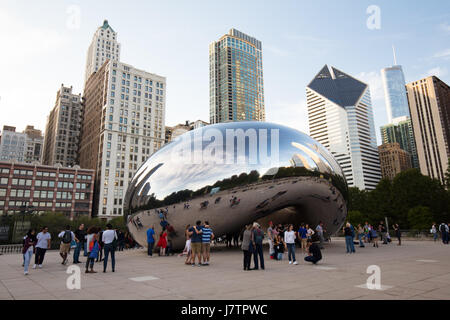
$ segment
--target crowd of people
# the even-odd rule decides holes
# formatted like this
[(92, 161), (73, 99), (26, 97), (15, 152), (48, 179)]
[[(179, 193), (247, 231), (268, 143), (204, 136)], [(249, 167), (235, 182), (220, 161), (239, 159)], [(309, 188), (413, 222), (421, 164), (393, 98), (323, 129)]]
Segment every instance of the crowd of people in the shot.
[[(322, 259), (321, 250), (325, 241), (330, 239), (325, 237), (326, 231), (322, 221), (313, 229), (308, 224), (302, 223), (297, 230), (292, 224), (284, 225), (270, 223), (265, 234), (258, 222), (247, 225), (240, 234), (227, 234), (225, 238), (228, 245), (240, 246), (243, 253), (243, 270), (252, 270), (265, 269), (263, 249), (263, 241), (267, 236), (270, 259), (283, 261), (286, 253), (289, 264), (298, 265), (296, 257), (296, 248), (298, 243), (305, 261), (315, 264)], [(83, 263), (80, 260), (81, 251), (84, 251), (86, 273), (95, 273), (94, 268), (95, 262), (103, 262), (103, 272), (106, 272), (109, 258), (111, 256), (111, 270), (115, 273), (115, 251), (121, 251), (125, 248), (141, 247), (133, 239), (129, 233), (118, 230), (114, 230), (111, 224), (107, 225), (105, 231), (98, 227), (92, 226), (86, 230), (83, 223), (74, 232), (69, 225), (57, 235), (60, 241), (59, 252), (62, 260), (61, 264), (66, 266), (71, 249), (73, 248), (73, 264)], [(199, 220), (192, 226), (187, 224), (184, 234), (186, 240), (184, 249), (180, 256), (186, 256), (185, 264), (195, 266), (208, 266), (210, 262), (210, 254), (211, 242), (216, 238), (208, 221), (203, 222)], [(345, 237), (346, 251), (349, 255), (355, 253), (355, 244), (362, 248), (370, 244), (377, 249), (380, 243), (387, 244), (393, 241), (384, 222), (380, 221), (377, 227), (368, 223), (358, 224), (356, 228), (348, 221), (341, 230)], [(28, 231), (23, 241), (23, 259), (24, 275), (28, 274), (33, 254), (35, 255), (33, 269), (42, 268), (46, 251), (51, 248), (51, 237), (48, 227), (44, 226), (38, 234), (33, 228)], [(155, 248), (160, 256), (173, 255), (172, 244), (173, 238), (177, 235), (173, 226), (168, 223), (162, 211), (162, 229), (157, 240), (154, 224), (147, 231), (148, 256), (152, 256)], [(430, 231), (436, 243), (440, 233), (443, 244), (449, 244), (449, 234), (450, 224), (442, 223), (438, 225), (433, 222)], [(400, 226), (394, 223), (393, 228), (399, 246), (402, 244)], [(250, 265), (253, 257), (253, 269)]]
[[(103, 262), (103, 272), (106, 272), (109, 258), (111, 256), (111, 262), (112, 272), (115, 272), (115, 251), (123, 251), (125, 247), (130, 248), (136, 244), (129, 233), (125, 233), (120, 230), (114, 230), (111, 224), (107, 224), (105, 230), (95, 226), (92, 226), (86, 230), (84, 224), (81, 224), (76, 231), (72, 231), (69, 225), (57, 235), (60, 241), (59, 248), (59, 253), (62, 259), (61, 265), (66, 265), (68, 261), (70, 251), (73, 247), (73, 264), (83, 263), (80, 260), (81, 251), (84, 251), (83, 255), (86, 259), (85, 266), (85, 273), (95, 273), (94, 268), (95, 262)], [(23, 240), (23, 266), (25, 275), (29, 275), (29, 267), (34, 253), (34, 260), (33, 269), (41, 269), (43, 266), (44, 258), (47, 250), (51, 249), (51, 235), (47, 226), (43, 226), (38, 234), (35, 229), (30, 229), (25, 236)]]
[[(283, 254), (286, 250), (289, 261), (289, 264), (297, 265), (295, 248), (298, 241), (305, 257), (304, 260), (315, 264), (322, 259), (321, 250), (325, 241), (324, 235), (326, 231), (322, 222), (319, 223), (314, 230), (307, 224), (302, 224), (298, 231), (294, 231), (294, 225), (275, 225), (271, 222), (267, 230), (270, 258), (277, 260), (283, 260)], [(235, 246), (239, 246), (239, 239), (241, 243), (240, 247), (243, 252), (243, 270), (254, 270), (265, 269), (263, 248), (263, 241), (266, 236), (259, 223), (255, 223), (247, 225), (241, 233), (232, 234), (228, 234), (224, 237), (227, 247)], [(203, 222), (199, 220), (193, 226), (189, 225), (186, 226), (184, 235), (186, 240), (184, 250), (179, 256), (186, 256), (184, 263), (188, 265), (197, 266), (207, 266), (210, 262), (210, 254), (211, 242), (216, 239), (212, 229), (208, 221)], [(154, 224), (147, 231), (148, 256), (153, 256), (155, 249), (160, 256), (169, 255), (171, 250), (171, 236), (172, 232), (163, 226), (158, 241), (156, 237)], [(253, 267), (251, 267), (252, 255), (253, 257)], [(313, 241), (314, 234), (317, 238)]]
[[(210, 246), (211, 242), (214, 238), (214, 234), (208, 221), (204, 221), (203, 225), (199, 219), (194, 226), (187, 225), (185, 229), (185, 238), (186, 240), (184, 249), (180, 256), (186, 255), (185, 264), (196, 266), (205, 266), (209, 265), (210, 259)], [(173, 255), (172, 248), (172, 240), (176, 233), (173, 227), (169, 223), (167, 226), (163, 226), (159, 238), (158, 242), (156, 242), (155, 235), (155, 228), (153, 224), (147, 231), (148, 256), (153, 256), (153, 250), (158, 250), (160, 256), (164, 256)]]
[[(345, 235), (347, 253), (355, 253), (355, 248), (354, 243), (357, 242), (361, 248), (368, 244), (372, 244), (374, 247), (379, 248), (379, 243), (385, 244), (391, 243), (392, 239), (384, 222), (380, 221), (377, 227), (367, 222), (364, 225), (358, 224), (356, 228), (348, 221), (343, 229), (344, 237)], [(449, 243), (449, 234), (450, 224), (442, 223), (438, 226), (436, 223), (433, 223), (430, 230), (434, 241), (436, 242), (439, 236), (439, 232), (441, 235), (442, 241), (445, 245)], [(392, 227), (393, 230), (398, 242), (397, 245), (402, 246), (402, 235), (399, 224), (395, 223)]]

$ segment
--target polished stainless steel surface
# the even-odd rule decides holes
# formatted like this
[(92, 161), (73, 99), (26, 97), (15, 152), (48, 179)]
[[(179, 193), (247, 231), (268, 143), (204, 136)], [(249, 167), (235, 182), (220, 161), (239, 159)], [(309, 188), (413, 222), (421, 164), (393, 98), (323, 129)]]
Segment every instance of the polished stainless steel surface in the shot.
[(258, 221), (264, 224), (271, 220), (275, 223), (293, 223), (297, 227), (302, 221), (314, 226), (323, 221), (328, 232), (333, 233), (340, 229), (346, 218), (348, 194), (347, 184), (341, 169), (331, 154), (320, 144), (305, 134), (285, 126), (264, 122), (233, 122), (211, 125), (187, 132), (152, 155), (137, 171), (126, 193), (124, 208), (128, 228), (138, 243), (147, 246), (146, 233), (149, 226), (154, 225), (157, 236), (165, 224), (170, 223), (176, 232), (171, 237), (173, 248), (179, 249), (184, 247), (184, 231), (187, 224), (194, 225), (196, 220), (209, 221), (216, 236), (239, 232), (245, 224)]

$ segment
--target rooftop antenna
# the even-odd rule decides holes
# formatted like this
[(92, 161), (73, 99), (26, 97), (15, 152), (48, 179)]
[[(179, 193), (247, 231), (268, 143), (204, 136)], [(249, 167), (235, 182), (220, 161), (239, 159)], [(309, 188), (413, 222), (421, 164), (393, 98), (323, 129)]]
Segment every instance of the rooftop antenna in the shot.
[(393, 52), (394, 61), (394, 65), (397, 65), (397, 61), (395, 48), (393, 44), (392, 46)]

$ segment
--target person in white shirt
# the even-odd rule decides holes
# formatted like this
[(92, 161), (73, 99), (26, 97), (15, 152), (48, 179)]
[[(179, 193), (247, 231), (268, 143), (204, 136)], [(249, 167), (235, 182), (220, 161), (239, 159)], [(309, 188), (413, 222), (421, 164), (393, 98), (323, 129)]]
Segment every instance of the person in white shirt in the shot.
[(75, 237), (74, 233), (69, 229), (71, 229), (70, 225), (67, 225), (65, 230), (59, 233), (58, 238), (62, 239), (61, 240), (60, 249), (60, 256), (61, 256), (63, 260), (61, 264), (65, 265), (66, 264), (68, 259), (67, 258), (70, 248), (72, 240), (73, 241), (75, 241)]
[(51, 236), (49, 232), (48, 231), (48, 227), (44, 226), (41, 231), (37, 236), (36, 252), (35, 257), (35, 264), (33, 265), (33, 269), (36, 269), (36, 267), (42, 268), (42, 265), (47, 248), (48, 249), (50, 249), (51, 245)]
[(293, 224), (289, 225), (288, 231), (285, 231), (284, 235), (284, 239), (285, 245), (288, 251), (289, 264), (299, 265), (298, 264), (297, 260), (296, 262), (295, 251), (295, 241), (296, 237), (293, 225), (291, 225)]
[(267, 230), (268, 239), (269, 247), (269, 255), (273, 255), (275, 251), (274, 248), (274, 240), (273, 227), (273, 223), (271, 220), (269, 223), (269, 226)]
[(115, 272), (115, 253), (116, 241), (118, 238), (116, 231), (114, 230), (113, 229), (111, 224), (107, 224), (107, 230), (104, 231), (102, 235), (102, 241), (104, 244), (104, 253), (105, 255), (103, 263), (103, 272), (105, 273), (106, 271), (108, 260), (109, 253), (111, 253), (111, 258), (112, 272)]
[(310, 227), (307, 223), (305, 227), (307, 230), (307, 239), (312, 239), (312, 237), (315, 233)]

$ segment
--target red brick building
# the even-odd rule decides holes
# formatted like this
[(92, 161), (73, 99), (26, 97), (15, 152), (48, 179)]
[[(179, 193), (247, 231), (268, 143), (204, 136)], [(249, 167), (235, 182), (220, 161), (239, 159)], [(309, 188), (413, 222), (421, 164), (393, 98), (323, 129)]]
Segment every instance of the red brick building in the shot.
[(31, 207), (34, 213), (42, 213), (50, 211), (55, 212), (61, 212), (71, 218), (79, 216), (87, 216), (91, 217), (92, 213), (93, 193), (94, 187), (95, 171), (88, 169), (82, 169), (77, 166), (71, 168), (67, 168), (60, 166), (46, 166), (38, 164), (28, 164), (8, 162), (0, 162), (0, 214), (20, 214), (24, 206)]

